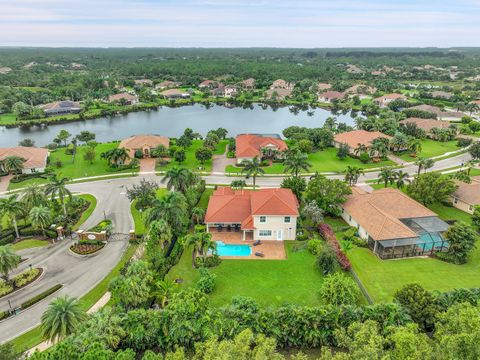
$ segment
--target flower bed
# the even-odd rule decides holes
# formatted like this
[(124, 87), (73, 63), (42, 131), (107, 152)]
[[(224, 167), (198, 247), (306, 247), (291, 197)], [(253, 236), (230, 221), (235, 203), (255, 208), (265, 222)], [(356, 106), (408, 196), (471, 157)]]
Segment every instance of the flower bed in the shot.
[(26, 286), (38, 278), (42, 273), (44, 269), (38, 268), (34, 268), (32, 269), (26, 270), (12, 278), (10, 283), (6, 283), (4, 280), (0, 280), (0, 297), (7, 295), (21, 288)]
[(351, 264), (345, 253), (343, 252), (332, 228), (327, 224), (323, 223), (318, 226), (318, 230), (320, 234), (325, 240), (330, 247), (334, 250), (337, 260), (344, 271), (349, 271), (351, 268)]
[(70, 247), (70, 250), (80, 255), (87, 255), (92, 254), (102, 249), (105, 245), (105, 243), (101, 241), (95, 240), (81, 240), (75, 244)]

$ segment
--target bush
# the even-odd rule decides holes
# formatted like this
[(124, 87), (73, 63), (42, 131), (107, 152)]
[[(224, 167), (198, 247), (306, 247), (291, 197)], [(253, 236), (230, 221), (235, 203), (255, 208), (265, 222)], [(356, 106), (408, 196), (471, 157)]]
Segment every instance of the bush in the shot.
[(13, 279), (14, 284), (16, 288), (19, 288), (26, 285), (35, 279), (40, 273), (40, 269), (36, 268), (34, 268), (30, 270), (27, 270), (16, 276)]
[(215, 283), (216, 275), (209, 272), (208, 269), (204, 268), (200, 268), (199, 270), (200, 274), (200, 278), (196, 285), (197, 289), (207, 294), (211, 293), (214, 289), (215, 287)]
[(327, 275), (335, 272), (338, 268), (338, 263), (335, 254), (331, 248), (330, 246), (324, 246), (318, 255), (316, 262), (317, 265), (322, 272), (323, 275)]
[(19, 183), (29, 179), (40, 178), (47, 179), (47, 175), (43, 173), (31, 173), (29, 174), (21, 174), (12, 178), (10, 181), (10, 183)]
[(351, 269), (351, 264), (344, 252), (342, 251), (339, 243), (332, 229), (329, 225), (324, 223), (319, 225), (318, 228), (320, 235), (326, 240), (327, 244), (331, 247), (335, 254), (338, 262), (343, 270), (347, 271)]
[(314, 255), (319, 255), (323, 247), (322, 241), (319, 239), (316, 238), (309, 240), (307, 244), (307, 248), (310, 253)]
[(10, 315), (8, 311), (2, 311), (4, 312), (0, 312), (0, 321), (7, 318)]
[(0, 297), (1, 297), (13, 291), (13, 287), (9, 284), (2, 280), (0, 280)]
[(354, 305), (358, 302), (360, 293), (356, 283), (353, 280), (342, 273), (337, 272), (326, 276), (320, 290), (320, 296), (325, 304), (337, 306), (344, 305)]
[(64, 285), (58, 284), (48, 289), (42, 293), (28, 300), (21, 304), (21, 309), (25, 309), (33, 305), (47, 297), (55, 292), (60, 289)]
[(473, 140), (469, 138), (459, 138), (457, 141), (457, 146), (460, 147), (466, 147), (472, 144)]
[(134, 157), (138, 159), (141, 159), (145, 156), (144, 155), (141, 149), (137, 149), (136, 151), (135, 149)]
[(222, 261), (218, 255), (216, 254), (215, 254), (211, 256), (208, 256), (204, 261), (203, 258), (198, 257), (195, 259), (195, 263), (196, 267), (202, 267), (209, 268), (218, 266), (221, 262)]
[(367, 163), (370, 159), (370, 157), (368, 153), (366, 152), (362, 152), (359, 157), (359, 160), (363, 163)]

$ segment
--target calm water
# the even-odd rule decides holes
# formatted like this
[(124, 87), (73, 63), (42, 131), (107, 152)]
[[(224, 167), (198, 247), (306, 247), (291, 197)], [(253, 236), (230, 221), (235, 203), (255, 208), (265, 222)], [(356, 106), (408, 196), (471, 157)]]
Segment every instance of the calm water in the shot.
[[(216, 105), (208, 109), (201, 105), (195, 105), (175, 108), (163, 107), (157, 111), (129, 113), (125, 115), (53, 125), (46, 127), (19, 128), (7, 129), (0, 126), (0, 147), (16, 146), (21, 139), (30, 138), (34, 139), (37, 146), (43, 146), (51, 143), (62, 128), (75, 135), (84, 130), (94, 132), (97, 136), (96, 141), (103, 142), (122, 139), (135, 134), (157, 134), (172, 137), (180, 136), (187, 126), (204, 135), (210, 130), (223, 127), (229, 131), (229, 136), (234, 136), (240, 133), (276, 133), (281, 134), (286, 127), (294, 125), (309, 127), (318, 127), (322, 126), (326, 118), (332, 115), (328, 110), (316, 109), (313, 116), (309, 116), (306, 111), (300, 111), (296, 116), (286, 107), (280, 108), (274, 111), (270, 108), (264, 110), (259, 105), (255, 105), (253, 109), (231, 108)], [(337, 120), (354, 126), (353, 119), (348, 115), (337, 115)]]

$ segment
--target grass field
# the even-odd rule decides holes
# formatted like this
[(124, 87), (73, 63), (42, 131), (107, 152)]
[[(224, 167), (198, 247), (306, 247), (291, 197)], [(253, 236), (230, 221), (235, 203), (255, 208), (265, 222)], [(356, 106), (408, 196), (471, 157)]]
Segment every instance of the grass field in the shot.
[[(430, 157), (439, 156), (448, 152), (455, 151), (461, 149), (457, 145), (457, 141), (455, 140), (444, 142), (435, 141), (430, 139), (422, 139), (422, 151), (417, 156), (424, 157)], [(411, 161), (409, 162), (415, 161), (415, 158), (411, 157), (409, 152), (404, 153), (396, 155), (406, 161)]]
[[(285, 242), (288, 260), (225, 260), (217, 267), (210, 270), (217, 275), (215, 291), (210, 295), (211, 303), (215, 306), (221, 306), (230, 303), (232, 297), (238, 295), (252, 297), (263, 306), (278, 306), (288, 302), (301, 305), (312, 305), (319, 304), (318, 291), (322, 282), (322, 275), (315, 265), (315, 257), (305, 249), (294, 251), (294, 247), (299, 242)], [(172, 279), (181, 278), (185, 281), (181, 285), (181, 287), (193, 286), (198, 279), (198, 270), (192, 268), (191, 257), (191, 250), (183, 253), (179, 263), (170, 272), (168, 276)]]
[(42, 247), (46, 246), (50, 244), (50, 242), (45, 240), (31, 239), (26, 239), (11, 245), (12, 246), (12, 250), (16, 251), (37, 247)]

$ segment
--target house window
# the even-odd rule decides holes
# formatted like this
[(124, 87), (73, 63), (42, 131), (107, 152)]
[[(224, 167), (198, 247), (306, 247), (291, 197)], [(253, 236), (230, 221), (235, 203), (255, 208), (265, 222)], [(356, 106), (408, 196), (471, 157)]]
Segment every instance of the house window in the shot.
[(266, 216), (260, 216), (260, 221), (259, 219), (260, 223), (266, 223)]
[(349, 221), (353, 220), (352, 219), (351, 215), (350, 217), (349, 215)]
[(270, 230), (259, 230), (259, 236), (263, 237), (267, 237), (272, 236), (272, 231)]
[(457, 204), (458, 202), (458, 198), (454, 197), (454, 203)]
[(285, 218), (284, 216), (284, 223), (290, 223), (291, 221), (291, 217), (290, 216), (286, 216)]

